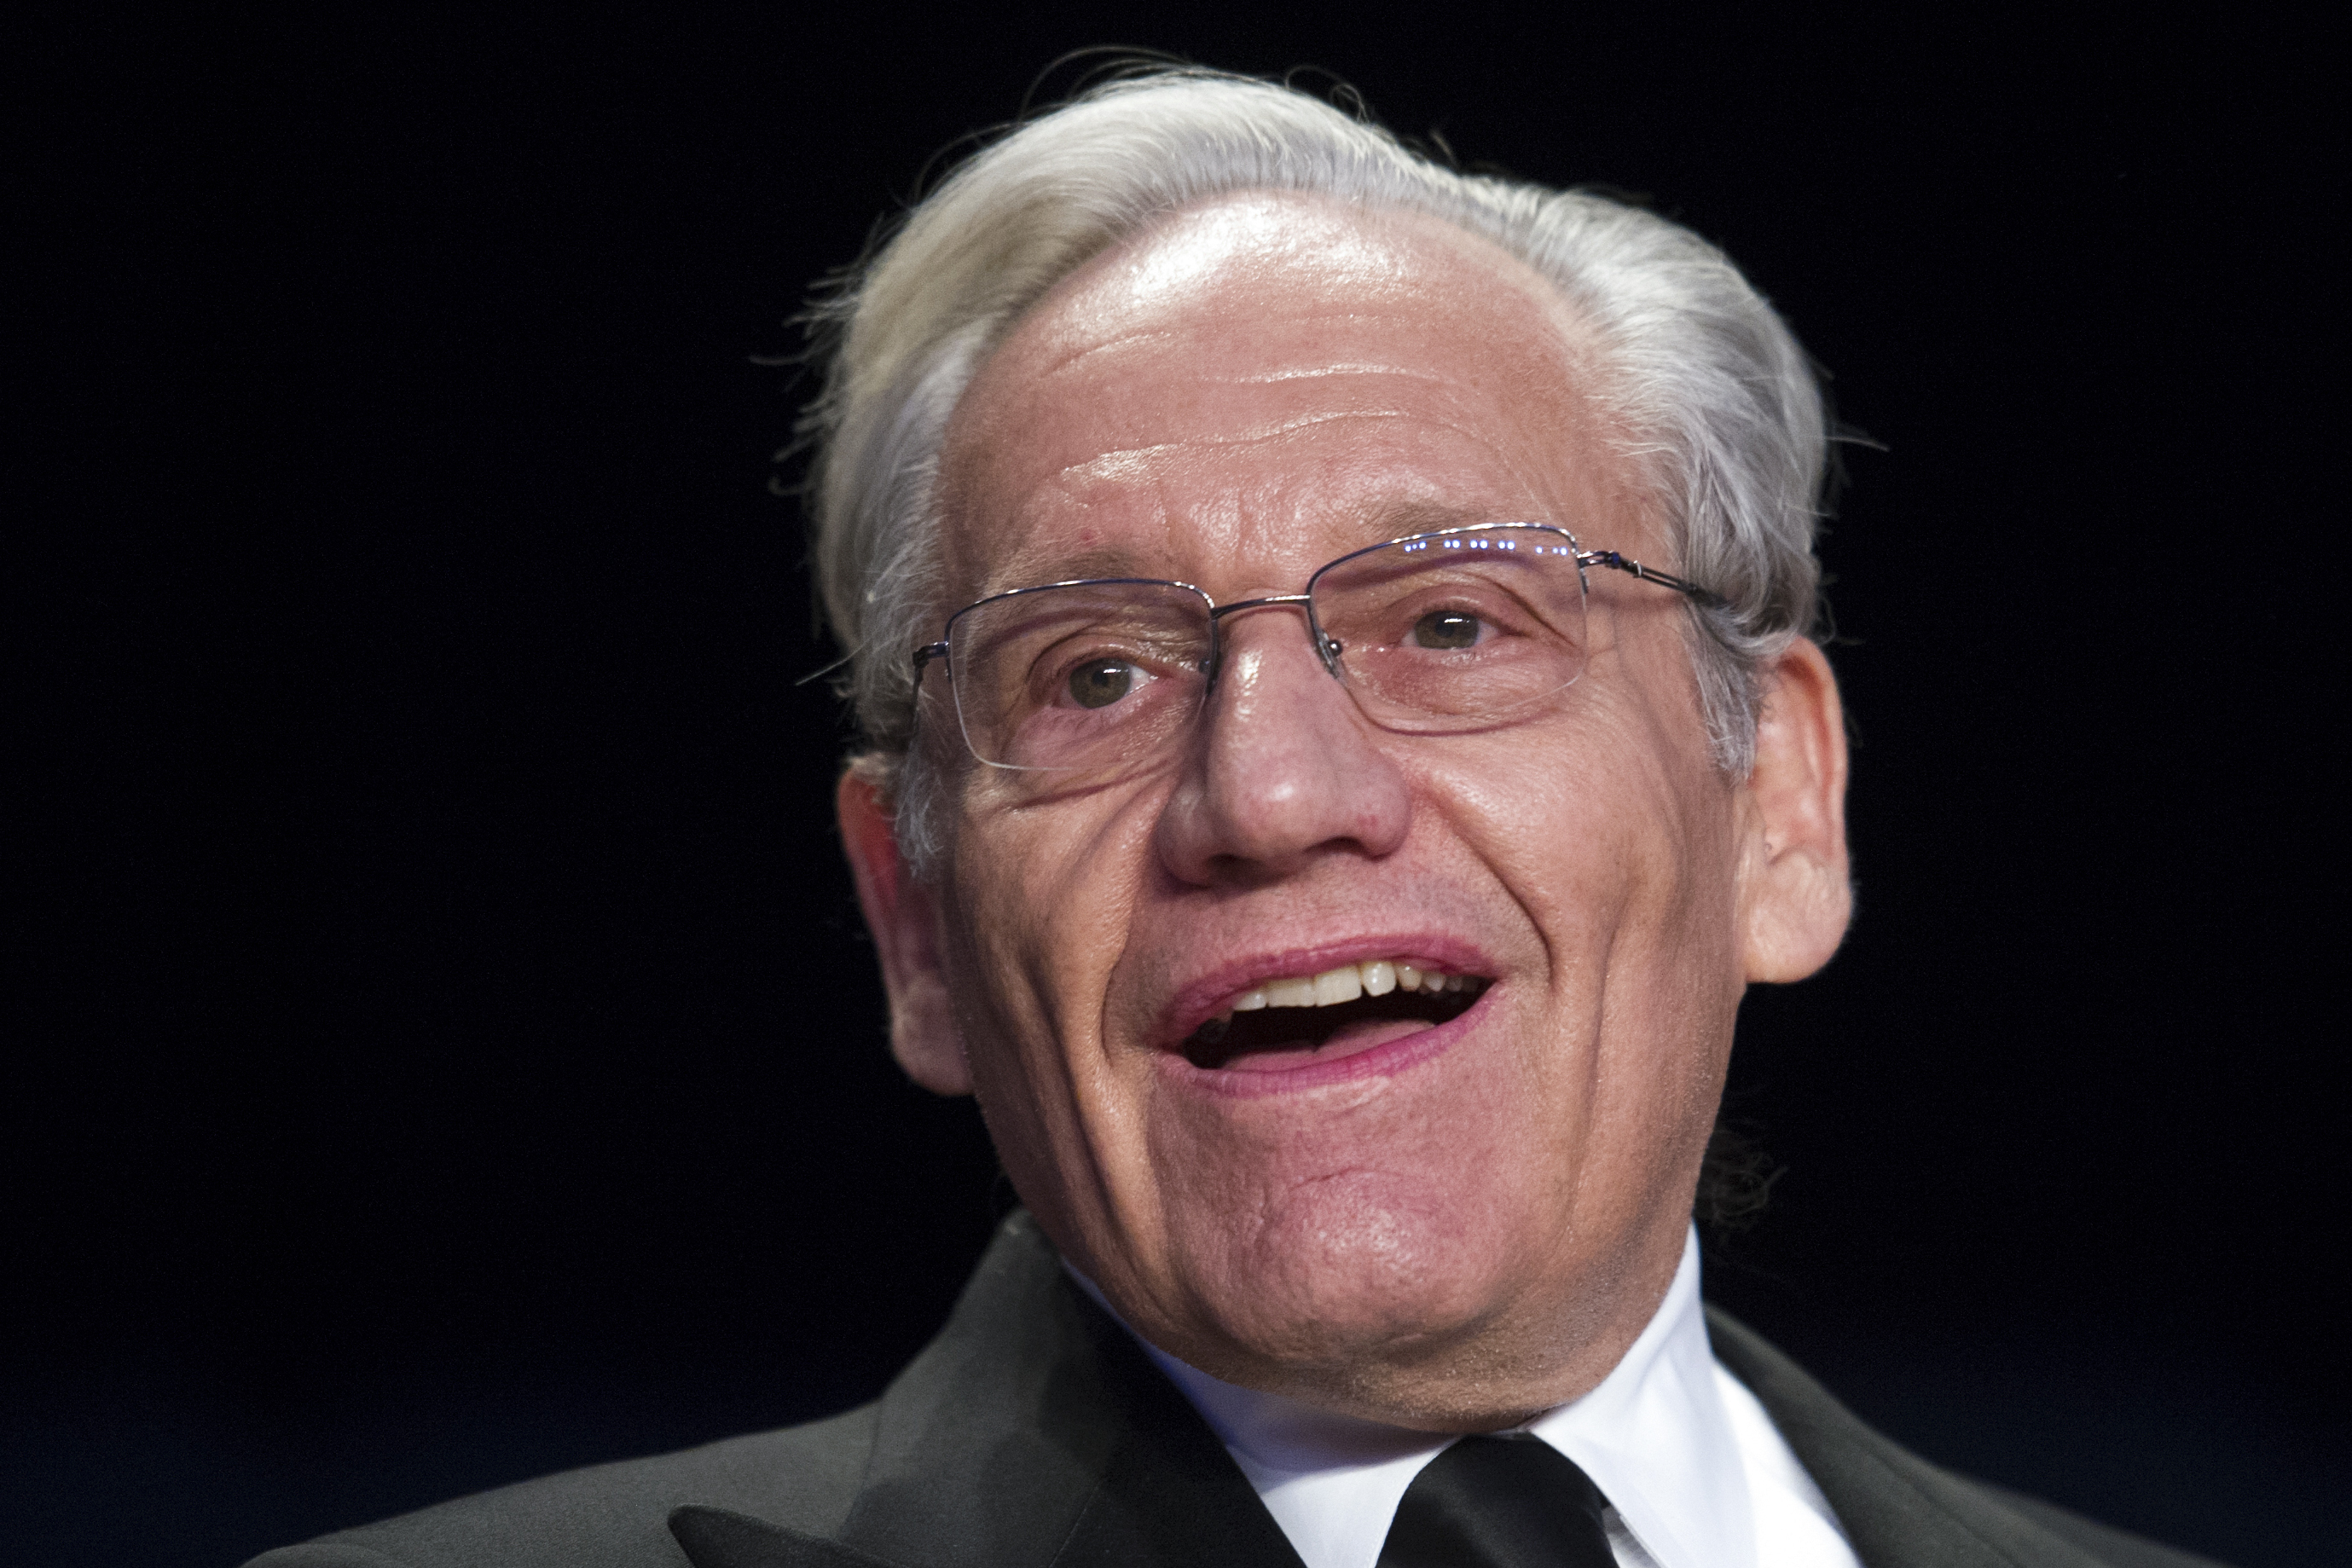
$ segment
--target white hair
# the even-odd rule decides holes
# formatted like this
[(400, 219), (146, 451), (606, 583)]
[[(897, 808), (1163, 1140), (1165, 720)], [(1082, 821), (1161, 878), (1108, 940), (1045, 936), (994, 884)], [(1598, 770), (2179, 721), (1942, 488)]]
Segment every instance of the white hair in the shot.
[(1723, 596), (1723, 609), (1692, 609), (1697, 688), (1716, 763), (1737, 778), (1752, 767), (1760, 666), (1812, 627), (1817, 612), (1816, 530), (1827, 450), (1823, 402), (1801, 349), (1773, 310), (1720, 252), (1681, 226), (1603, 195), (1454, 171), (1406, 147), (1387, 131), (1284, 85), (1190, 68), (1154, 70), (1107, 83), (1016, 129), (958, 168), (811, 315), (825, 381), (802, 427), (815, 449), (809, 479), (818, 590), (834, 630), (853, 654), (846, 684), (867, 748), (857, 765), (896, 800), (901, 847), (920, 870), (942, 846), (929, 759), (914, 747), (918, 689), (909, 651), (932, 638), (943, 614), (936, 462), (952, 411), (982, 361), (1039, 298), (1088, 260), (1176, 211), (1220, 196), (1265, 191), (1312, 193), (1365, 208), (1433, 215), (1497, 244), (1550, 280), (1591, 330), (1606, 370), (1601, 398), (1649, 483), (1681, 572)]

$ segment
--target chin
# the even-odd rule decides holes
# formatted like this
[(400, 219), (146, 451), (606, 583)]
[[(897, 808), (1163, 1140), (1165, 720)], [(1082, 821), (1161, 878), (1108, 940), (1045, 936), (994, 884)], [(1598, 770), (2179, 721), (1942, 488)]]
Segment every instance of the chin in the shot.
[(1419, 1377), (1463, 1356), (1519, 1293), (1516, 1275), (1534, 1256), (1526, 1238), (1512, 1234), (1451, 1202), (1401, 1201), (1375, 1177), (1333, 1177), (1244, 1227), (1209, 1216), (1173, 1228), (1188, 1290), (1205, 1319), (1203, 1338), (1204, 1369), (1239, 1382), (1330, 1398), (1341, 1388), (1401, 1374)]

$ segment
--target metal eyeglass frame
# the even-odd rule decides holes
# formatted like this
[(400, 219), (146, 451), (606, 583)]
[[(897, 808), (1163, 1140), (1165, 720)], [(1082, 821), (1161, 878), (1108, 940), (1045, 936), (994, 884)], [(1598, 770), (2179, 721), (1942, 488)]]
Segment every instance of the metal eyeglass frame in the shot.
[(952, 679), (950, 647), (956, 622), (975, 609), (1009, 599), (1052, 590), (1129, 585), (1175, 588), (1197, 594), (1208, 607), (1209, 651), (1202, 665), (1207, 690), (1213, 690), (1222, 664), (1221, 621), (1227, 615), (1263, 608), (1297, 605), (1307, 613), (1311, 642), (1329, 675), (1345, 682), (1339, 662), (1344, 645), (1323, 632), (1313, 604), (1314, 586), (1326, 573), (1360, 558), (1403, 544), (1508, 530), (1551, 533), (1567, 541), (1579, 571), (1580, 591), (1589, 592), (1588, 570), (1601, 566), (1681, 593), (1704, 609), (1727, 609), (1728, 601), (1715, 591), (1612, 550), (1584, 550), (1570, 530), (1554, 524), (1513, 521), (1464, 526), (1402, 536), (1348, 552), (1311, 572), (1304, 592), (1245, 599), (1219, 606), (1204, 589), (1178, 580), (1113, 578), (1070, 580), (1006, 591), (971, 602), (948, 618), (940, 639), (911, 650), (911, 657), (918, 684), (930, 660), (948, 660)]

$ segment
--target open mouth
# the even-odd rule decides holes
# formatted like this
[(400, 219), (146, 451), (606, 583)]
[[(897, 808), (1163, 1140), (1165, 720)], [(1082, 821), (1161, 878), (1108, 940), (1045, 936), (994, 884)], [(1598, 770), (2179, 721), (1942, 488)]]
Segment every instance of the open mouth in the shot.
[(1469, 1009), (1489, 983), (1485, 977), (1444, 973), (1391, 960), (1367, 960), (1318, 974), (1270, 980), (1233, 1001), (1231, 1009), (1205, 1021), (1181, 1043), (1181, 1053), (1197, 1068), (1274, 1071), (1354, 1053), (1447, 1022)]

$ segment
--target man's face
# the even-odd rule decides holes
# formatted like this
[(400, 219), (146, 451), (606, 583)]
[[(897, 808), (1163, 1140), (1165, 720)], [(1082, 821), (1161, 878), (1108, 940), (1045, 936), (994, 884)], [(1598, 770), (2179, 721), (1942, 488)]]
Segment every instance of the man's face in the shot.
[[(1744, 793), (1710, 764), (1678, 598), (1653, 585), (1595, 572), (1582, 677), (1534, 717), (1479, 734), (1413, 737), (1374, 727), (1316, 658), (1299, 612), (1259, 610), (1224, 622), (1225, 658), (1195, 741), (1164, 768), (1054, 793), (952, 751), (952, 848), (930, 888), (938, 968), (988, 1124), (1016, 1188), (1064, 1253), (1154, 1343), (1226, 1378), (1428, 1427), (1475, 1425), (1590, 1387), (1638, 1332), (1675, 1266), (1743, 984), (1741, 868), (1759, 832)], [(1196, 207), (1086, 267), (1047, 297), (985, 364), (953, 419), (941, 470), (951, 602), (1075, 576), (1133, 576), (1197, 583), (1219, 601), (1299, 591), (1315, 567), (1354, 549), (1426, 528), (1534, 520), (1671, 569), (1652, 505), (1591, 391), (1598, 364), (1571, 313), (1538, 276), (1485, 242), (1429, 220), (1366, 217), (1312, 199), (1265, 194)], [(1476, 997), (1376, 1019), (1363, 1005), (1297, 1009), (1232, 1059), (1185, 1045), (1198, 1025), (1263, 987), (1381, 962), (1466, 979)]]

